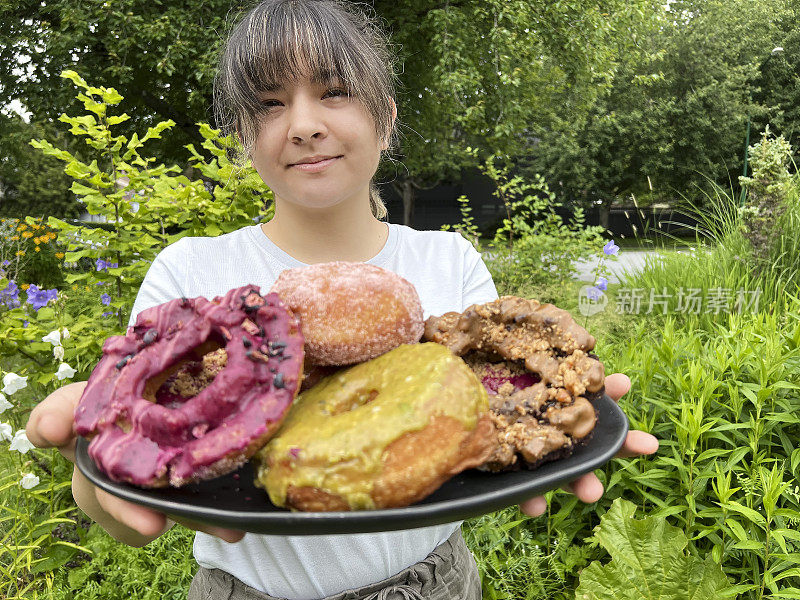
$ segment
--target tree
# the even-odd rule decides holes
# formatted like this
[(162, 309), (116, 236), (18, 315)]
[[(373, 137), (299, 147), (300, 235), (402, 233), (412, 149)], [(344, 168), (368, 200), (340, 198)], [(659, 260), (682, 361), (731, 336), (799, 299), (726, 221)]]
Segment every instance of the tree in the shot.
[(774, 47), (782, 49), (761, 57), (758, 73), (753, 82), (753, 101), (764, 108), (764, 114), (754, 115), (752, 139), (757, 139), (757, 134), (764, 131), (768, 124), (771, 131), (789, 140), (795, 154), (800, 153), (800, 9), (791, 5), (777, 21), (778, 32), (773, 39)]
[(624, 21), (645, 10), (647, 1), (598, 3), (586, 0), (545, 2), (486, 0), (479, 2), (445, 2), (436, 6), (426, 1), (408, 2), (399, 7), (378, 2), (375, 7), (387, 20), (401, 49), (404, 92), (399, 99), (400, 119), (408, 133), (399, 157), (402, 164), (387, 175), (404, 201), (404, 222), (409, 222), (415, 189), (434, 186), (443, 180), (455, 179), (463, 168), (478, 164), (467, 150), (468, 146), (483, 149), (478, 161), (493, 153), (519, 157), (534, 136), (539, 136), (566, 110), (577, 120), (586, 112), (616, 69), (613, 48), (606, 43), (608, 32), (624, 25)]
[[(235, 15), (243, 3), (229, 0), (209, 0), (199, 3), (187, 3), (170, 0), (116, 0), (112, 2), (72, 0), (0, 0), (0, 11), (4, 16), (0, 23), (0, 96), (6, 100), (19, 99), (36, 120), (53, 122), (63, 113), (74, 114), (81, 110), (68, 85), (64, 86), (59, 74), (66, 69), (77, 69), (95, 85), (115, 87), (129, 103), (125, 135), (144, 129), (160, 120), (173, 119), (177, 125), (175, 134), (164, 140), (159, 150), (167, 161), (186, 160), (183, 144), (202, 141), (195, 123), (210, 120), (210, 94), (217, 53), (229, 14)], [(17, 69), (20, 59), (25, 60), (23, 76), (19, 76)]]
[(748, 100), (749, 81), (756, 71), (756, 47), (770, 50), (781, 2), (777, 0), (734, 0), (723, 3), (704, 0), (675, 1), (654, 20), (643, 20), (636, 33), (643, 50), (636, 60), (623, 61), (606, 93), (598, 97), (586, 120), (573, 130), (566, 126), (546, 137), (534, 168), (548, 172), (552, 180), (562, 181), (561, 194), (601, 204), (601, 223), (606, 224), (611, 203), (631, 194), (650, 196), (650, 200), (671, 201), (674, 193), (689, 194), (696, 191), (695, 202), (703, 198), (698, 191), (709, 178), (726, 187), (737, 177), (741, 164), (747, 114), (758, 114), (760, 107)]
[[(404, 196), (406, 221), (410, 218), (414, 189), (456, 177), (462, 168), (476, 163), (465, 150), (467, 146), (486, 148), (486, 155), (499, 152), (515, 154), (525, 141), (552, 120), (567, 89), (572, 112), (585, 111), (614, 68), (610, 47), (604, 44), (605, 32), (614, 27), (618, 16), (641, 8), (646, 2), (579, 0), (531, 1), (471, 0), (452, 1), (410, 0), (402, 3), (374, 0), (374, 10), (385, 20), (404, 64), (399, 105), (405, 136), (397, 157), (404, 167), (384, 168), (380, 175), (393, 181)], [(244, 6), (242, 1), (216, 0), (188, 4), (174, 0), (116, 0), (112, 3), (71, 0), (0, 0), (5, 17), (0, 26), (0, 96), (20, 99), (36, 120), (53, 121), (63, 112), (75, 114), (79, 108), (57, 75), (65, 68), (75, 68), (95, 85), (114, 87), (132, 104), (125, 109), (131, 117), (121, 133), (128, 135), (162, 119), (173, 119), (178, 127), (156, 150), (165, 162), (185, 162), (182, 146), (199, 138), (195, 122), (210, 120), (211, 88), (217, 53), (226, 29)], [(28, 58), (27, 74), (20, 78), (13, 69), (20, 56)]]
[(56, 160), (46, 156), (29, 145), (30, 140), (46, 137), (62, 147), (75, 149), (76, 144), (52, 125), (27, 123), (16, 114), (7, 115), (0, 112), (0, 139), (5, 150), (0, 157), (0, 217), (20, 217), (28, 215), (39, 217), (50, 216), (65, 218), (77, 218), (82, 210), (70, 191), (71, 179), (63, 171), (63, 166)]

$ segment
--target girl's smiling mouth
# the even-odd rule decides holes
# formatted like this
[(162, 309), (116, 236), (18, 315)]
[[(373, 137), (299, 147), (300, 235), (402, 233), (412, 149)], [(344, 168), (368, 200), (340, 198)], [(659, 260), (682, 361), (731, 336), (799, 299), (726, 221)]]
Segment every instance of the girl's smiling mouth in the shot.
[(317, 159), (316, 157), (311, 157), (303, 160), (308, 162), (295, 163), (288, 166), (307, 172), (318, 172), (323, 170), (341, 158), (342, 154), (334, 157)]

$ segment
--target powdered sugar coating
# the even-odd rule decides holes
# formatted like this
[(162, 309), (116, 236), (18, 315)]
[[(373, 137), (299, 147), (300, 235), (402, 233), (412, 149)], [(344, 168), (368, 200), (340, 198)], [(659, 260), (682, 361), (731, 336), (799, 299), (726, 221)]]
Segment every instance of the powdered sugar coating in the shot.
[(287, 270), (281, 273), (271, 290), (278, 295), (299, 318), (306, 343), (305, 354), (307, 362), (317, 365), (341, 365), (358, 363), (378, 356), (400, 345), (418, 342), (423, 332), (423, 313), (418, 293), (412, 284), (398, 275), (378, 266), (357, 262), (335, 261)]

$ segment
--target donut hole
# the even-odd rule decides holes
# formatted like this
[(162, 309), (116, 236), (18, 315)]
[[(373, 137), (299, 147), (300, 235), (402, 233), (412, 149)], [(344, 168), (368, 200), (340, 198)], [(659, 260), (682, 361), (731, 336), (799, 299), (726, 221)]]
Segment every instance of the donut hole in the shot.
[(379, 391), (374, 389), (361, 389), (353, 393), (348, 395), (336, 404), (329, 404), (327, 408), (327, 413), (331, 416), (335, 416), (343, 413), (350, 412), (375, 400), (379, 395)]
[(198, 395), (213, 382), (217, 374), (225, 368), (227, 361), (227, 354), (224, 348), (226, 340), (212, 336), (207, 341), (191, 350), (170, 367), (148, 379), (144, 387), (143, 397), (152, 402), (171, 408), (176, 408)]
[(496, 355), (489, 355), (476, 352), (469, 352), (463, 358), (476, 374), (486, 390), (488, 394), (508, 396), (517, 391), (533, 386), (543, 380), (538, 373), (528, 371), (520, 361), (510, 361)]

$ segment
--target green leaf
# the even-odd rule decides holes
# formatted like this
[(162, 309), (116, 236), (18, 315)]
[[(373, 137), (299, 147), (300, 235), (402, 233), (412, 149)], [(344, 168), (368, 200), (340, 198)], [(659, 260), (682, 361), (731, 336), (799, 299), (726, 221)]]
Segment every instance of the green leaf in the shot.
[(733, 501), (730, 501), (723, 504), (724, 508), (740, 513), (746, 517), (752, 522), (763, 527), (766, 523), (765, 517), (756, 511), (744, 506), (737, 502)]
[(53, 378), (55, 374), (53, 373), (40, 373), (37, 378), (37, 382), (44, 385), (50, 382)]
[(576, 591), (576, 600), (711, 600), (732, 596), (734, 592), (721, 568), (709, 554), (704, 561), (687, 553), (686, 548), (688, 541), (684, 533), (661, 518), (647, 517), (641, 520), (634, 519), (635, 504), (618, 498), (596, 528), (592, 538), (611, 554), (611, 561), (604, 565), (599, 561), (594, 562), (581, 572), (580, 583)]

